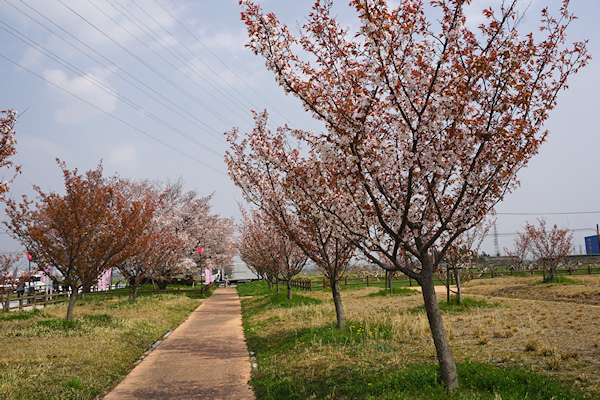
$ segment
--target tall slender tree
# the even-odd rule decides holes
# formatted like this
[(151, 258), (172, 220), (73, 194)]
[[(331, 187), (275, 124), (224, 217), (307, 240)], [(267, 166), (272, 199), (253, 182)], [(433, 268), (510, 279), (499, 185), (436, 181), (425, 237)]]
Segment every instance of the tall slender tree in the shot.
[[(256, 127), (248, 139), (240, 142), (238, 133), (235, 129), (227, 134), (232, 149), (227, 152), (225, 158), (228, 165), (228, 171), (233, 180), (242, 190), (246, 200), (258, 206), (265, 216), (278, 226), (316, 265), (323, 273), (330, 285), (336, 313), (337, 327), (342, 330), (345, 325), (345, 318), (338, 279), (349, 269), (355, 249), (352, 243), (340, 234), (334, 223), (330, 223), (325, 214), (311, 212), (316, 207), (311, 196), (306, 196), (307, 192), (299, 190), (295, 182), (310, 180), (310, 174), (298, 161), (299, 154), (284, 147), (286, 142), (282, 132), (270, 133), (266, 128), (267, 112), (255, 115)], [(272, 164), (271, 159), (277, 159), (284, 163)]]
[(9, 176), (3, 176), (0, 182), (0, 201), (5, 198), (5, 194), (9, 188), (9, 184), (12, 180), (20, 171), (20, 167), (15, 165), (11, 159), (16, 153), (16, 134), (14, 130), (14, 126), (17, 120), (15, 111), (11, 110), (7, 110), (5, 111), (0, 111), (0, 169), (3, 173), (8, 172)]

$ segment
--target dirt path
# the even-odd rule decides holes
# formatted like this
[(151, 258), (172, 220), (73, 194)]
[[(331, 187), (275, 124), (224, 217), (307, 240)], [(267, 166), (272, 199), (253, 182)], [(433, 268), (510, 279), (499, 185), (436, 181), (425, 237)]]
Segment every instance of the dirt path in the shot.
[(153, 351), (111, 392), (103, 399), (108, 400), (141, 399), (209, 399), (250, 400), (256, 398), (248, 383), (251, 373), (251, 365), (248, 351), (245, 343), (241, 321), (241, 304), (235, 288), (219, 288), (195, 310), (185, 322), (176, 329)]

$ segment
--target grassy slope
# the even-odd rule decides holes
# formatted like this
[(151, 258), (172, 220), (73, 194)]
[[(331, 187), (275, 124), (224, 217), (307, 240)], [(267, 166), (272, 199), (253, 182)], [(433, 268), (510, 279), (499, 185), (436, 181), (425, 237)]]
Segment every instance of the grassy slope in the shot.
[[(439, 382), (438, 370), (420, 295), (396, 296), (374, 296), (380, 289), (372, 288), (345, 292), (343, 296), (348, 320), (345, 331), (335, 330), (335, 317), (330, 293), (314, 292), (301, 295), (323, 301), (315, 304), (299, 299), (294, 300), (299, 304), (285, 306), (274, 296), (269, 295), (266, 286), (256, 283), (239, 286), (240, 294), (255, 297), (243, 301), (244, 325), (249, 348), (256, 353), (258, 368), (253, 375), (252, 383), (259, 399), (353, 398), (370, 399), (534, 399), (589, 398), (600, 393), (596, 376), (592, 376), (593, 367), (585, 370), (586, 353), (598, 348), (591, 343), (588, 349), (575, 352), (552, 341), (554, 334), (540, 324), (543, 308), (530, 307), (531, 313), (524, 311), (523, 304), (469, 299), (463, 307), (450, 306), (445, 309), (445, 322), (459, 369), (461, 389), (456, 395), (448, 396)], [(586, 388), (582, 393), (568, 381)]]
[(180, 324), (200, 302), (184, 296), (168, 295), (142, 296), (135, 303), (123, 298), (106, 300), (89, 296), (86, 300), (77, 302), (74, 321), (65, 321), (66, 310), (64, 305), (31, 312), (0, 314), (0, 399), (93, 399), (115, 383), (149, 347), (167, 332)]

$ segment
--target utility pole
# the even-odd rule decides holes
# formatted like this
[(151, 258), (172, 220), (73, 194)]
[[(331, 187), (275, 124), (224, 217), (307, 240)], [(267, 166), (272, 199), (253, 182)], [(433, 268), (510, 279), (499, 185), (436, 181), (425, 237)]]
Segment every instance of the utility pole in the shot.
[(597, 224), (597, 234), (598, 244), (599, 254), (600, 252), (600, 231), (599, 224)]

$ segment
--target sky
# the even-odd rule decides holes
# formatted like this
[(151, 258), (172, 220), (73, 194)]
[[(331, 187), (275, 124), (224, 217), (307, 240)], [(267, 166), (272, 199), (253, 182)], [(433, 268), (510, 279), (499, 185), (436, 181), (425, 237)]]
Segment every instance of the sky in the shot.
[[(90, 170), (102, 162), (105, 174), (137, 179), (184, 180), (187, 190), (196, 189), (204, 196), (213, 194), (212, 211), (226, 217), (239, 217), (238, 203), (243, 201), (241, 193), (228, 178), (223, 156), (227, 148), (223, 133), (237, 126), (243, 132), (252, 129), (252, 110), (269, 110), (272, 127), (288, 124), (295, 128), (322, 130), (323, 125), (304, 112), (298, 100), (284, 94), (262, 60), (245, 47), (247, 37), (237, 0), (4, 0), (0, 4), (0, 110), (13, 109), (18, 111), (16, 164), (21, 165), (22, 172), (11, 185), (11, 197), (33, 196), (32, 184), (46, 191), (62, 192), (63, 180), (56, 159), (64, 161), (69, 169)], [(516, 234), (526, 222), (545, 217), (549, 223), (573, 230), (576, 253), (585, 252), (583, 237), (595, 234), (596, 224), (600, 223), (600, 169), (597, 162), (600, 143), (596, 120), (600, 114), (600, 55), (570, 81), (568, 90), (560, 94), (558, 103), (545, 126), (551, 133), (540, 152), (519, 175), (521, 186), (498, 204), (496, 225), (498, 249), (510, 248)], [(600, 34), (597, 28), (600, 2), (589, 0), (573, 0), (570, 8), (579, 18), (569, 30), (569, 41), (589, 39), (588, 49), (594, 57), (600, 53)], [(313, 2), (308, 0), (259, 0), (264, 10), (274, 12), (292, 28), (304, 22)], [(527, 0), (523, 6), (529, 5), (523, 24), (526, 29), (535, 29), (540, 9), (546, 4), (556, 10), (559, 0)], [(335, 1), (334, 11), (343, 25), (355, 26), (356, 21), (346, 1)], [(499, 4), (499, 0), (473, 0), (467, 15), (474, 24), (479, 21), (482, 7)], [(0, 253), (23, 251), (21, 246), (0, 230)], [(490, 254), (495, 253), (494, 239), (490, 236), (480, 249)]]

